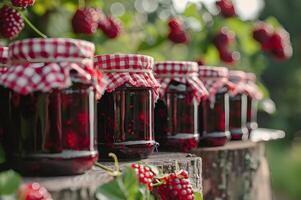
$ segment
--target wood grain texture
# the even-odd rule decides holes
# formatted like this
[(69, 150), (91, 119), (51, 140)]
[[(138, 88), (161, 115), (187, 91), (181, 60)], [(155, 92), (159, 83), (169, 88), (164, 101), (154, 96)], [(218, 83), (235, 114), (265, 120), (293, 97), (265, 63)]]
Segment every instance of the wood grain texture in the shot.
[(231, 142), (224, 147), (212, 148), (204, 148), (193, 151), (195, 155), (202, 157), (203, 165), (203, 192), (205, 200), (271, 200), (271, 192), (268, 165), (265, 158), (264, 152), (265, 152), (263, 143), (246, 142)]

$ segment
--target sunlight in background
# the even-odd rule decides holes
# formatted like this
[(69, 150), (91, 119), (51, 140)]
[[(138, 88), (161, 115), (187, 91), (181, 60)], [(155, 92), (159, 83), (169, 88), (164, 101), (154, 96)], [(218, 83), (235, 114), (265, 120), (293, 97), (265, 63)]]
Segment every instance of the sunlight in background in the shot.
[[(236, 9), (237, 13), (243, 20), (247, 20), (256, 18), (260, 13), (264, 6), (264, 1), (262, 0), (233, 0), (234, 5)], [(189, 2), (201, 2), (205, 4), (212, 13), (216, 13), (217, 11), (215, 5), (216, 0), (173, 0), (174, 5), (175, 9), (179, 12), (184, 12), (185, 8)]]

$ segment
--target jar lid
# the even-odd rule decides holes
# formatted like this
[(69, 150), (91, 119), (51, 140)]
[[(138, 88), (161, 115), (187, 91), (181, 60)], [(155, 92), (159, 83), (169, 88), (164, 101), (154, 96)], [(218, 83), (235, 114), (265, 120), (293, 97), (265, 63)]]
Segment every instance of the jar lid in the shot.
[(199, 66), (199, 74), (201, 81), (203, 81), (205, 86), (207, 89), (209, 93), (209, 97), (208, 99), (213, 102), (215, 101), (215, 96), (219, 90), (220, 91), (223, 87), (226, 87), (230, 94), (231, 93), (232, 93), (234, 89), (234, 85), (230, 82), (229, 83), (228, 76), (229, 72), (227, 68), (223, 67), (207, 66)]
[(230, 72), (229, 70), (229, 80), (234, 83), (239, 83), (246, 80), (247, 78), (246, 73), (242, 71), (235, 70), (231, 70)]
[(0, 47), (0, 69), (1, 67), (5, 67), (7, 66), (8, 58), (8, 48), (6, 47)]
[(154, 60), (152, 57), (144, 55), (132, 54), (108, 54), (106, 55), (100, 55), (96, 56), (94, 60), (95, 64), (96, 67), (106, 73), (107, 72), (121, 72), (119, 73), (126, 72), (149, 72), (146, 70), (152, 70), (153, 68)]
[(158, 62), (156, 63), (154, 68), (154, 72), (156, 75), (157, 76), (165, 75), (170, 76), (177, 76), (181, 75), (197, 73), (198, 71), (198, 65), (196, 62), (182, 61), (166, 61), (162, 62)]
[(246, 74), (246, 80), (249, 81), (256, 82), (256, 75), (253, 73), (249, 72), (247, 73)]
[(46, 38), (48, 39), (40, 38), (31, 38), (33, 39), (28, 39), (17, 41), (9, 45), (9, 58), (13, 64), (36, 63), (48, 63), (55, 62), (53, 63), (62, 62), (81, 62), (85, 59), (93, 59), (95, 48), (94, 44), (90, 42), (86, 41), (66, 38)]
[(213, 78), (223, 78), (228, 77), (228, 73), (229, 73), (227, 68), (226, 67), (222, 67), (206, 66), (199, 66), (199, 73), (200, 77)]
[(59, 38), (44, 39), (40, 38), (33, 38), (14, 42), (9, 46), (8, 53), (10, 65), (6, 72), (0, 77), (0, 84), (21, 94), (24, 95), (37, 91), (48, 92), (55, 88), (62, 89), (72, 86), (71, 71), (76, 71), (79, 80), (88, 84), (92, 84), (95, 88), (99, 98), (104, 89), (105, 84), (101, 73), (94, 69), (93, 64), (93, 57), (95, 48), (93, 43), (80, 40)]
[(94, 58), (94, 64), (97, 69), (105, 73), (106, 77), (108, 80), (108, 84), (106, 90), (108, 92), (112, 92), (119, 87), (127, 83), (128, 83), (133, 87), (147, 87), (153, 89), (153, 96), (155, 101), (157, 99), (160, 86), (154, 76), (152, 71), (154, 62), (153, 58), (149, 56), (132, 54), (110, 54), (106, 55), (99, 55)]
[(247, 77), (245, 72), (236, 70), (233, 70), (229, 71), (229, 81), (234, 84), (234, 88), (235, 86), (233, 93), (230, 95), (234, 96), (238, 94), (239, 93), (248, 93), (248, 89), (246, 85), (246, 83)]
[(161, 86), (160, 91), (160, 96), (162, 97), (164, 96), (171, 81), (176, 81), (184, 84), (188, 84), (191, 89), (192, 89), (193, 93), (193, 95), (199, 103), (202, 99), (203, 99), (208, 96), (208, 92), (203, 83), (199, 78), (198, 75), (198, 66), (196, 62), (180, 61), (166, 61), (164, 62), (160, 62), (156, 63), (154, 69), (155, 75)]
[(259, 88), (256, 84), (256, 75), (253, 73), (249, 73), (251, 72), (247, 73), (246, 74), (246, 91), (248, 94), (249, 95), (253, 98), (259, 100), (263, 98), (263, 94)]

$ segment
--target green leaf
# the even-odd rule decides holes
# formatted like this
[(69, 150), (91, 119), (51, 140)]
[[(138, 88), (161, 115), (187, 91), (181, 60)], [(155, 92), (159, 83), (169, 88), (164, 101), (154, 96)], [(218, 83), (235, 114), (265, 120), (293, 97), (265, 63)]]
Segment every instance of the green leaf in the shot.
[(117, 177), (117, 178), (110, 182), (106, 184), (104, 184), (98, 187), (96, 191), (96, 198), (99, 200), (128, 200), (127, 192), (124, 187), (121, 177)]
[(194, 192), (195, 200), (203, 200), (202, 194), (199, 192)]
[(125, 190), (128, 192), (128, 199), (135, 199), (135, 197), (137, 193), (139, 188), (139, 184), (136, 172), (132, 168), (128, 167), (123, 171), (122, 178)]
[(159, 46), (164, 42), (166, 41), (166, 38), (164, 37), (158, 37), (155, 42), (151, 43), (149, 43), (145, 41), (142, 42), (139, 46), (137, 50), (138, 51), (142, 51), (151, 49), (155, 48)]
[(21, 183), (21, 177), (17, 173), (12, 170), (8, 170), (0, 173), (0, 196), (3, 195), (8, 195), (16, 192), (19, 187)]

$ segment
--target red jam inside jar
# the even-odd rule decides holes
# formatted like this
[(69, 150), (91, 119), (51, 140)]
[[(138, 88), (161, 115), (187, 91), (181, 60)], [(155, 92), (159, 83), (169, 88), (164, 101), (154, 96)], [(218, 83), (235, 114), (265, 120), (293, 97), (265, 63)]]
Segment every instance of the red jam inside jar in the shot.
[[(9, 49), (11, 58), (14, 62), (0, 80), (2, 86), (7, 88), (8, 92), (7, 101), (7, 117), (8, 121), (4, 139), (5, 149), (8, 165), (22, 174), (28, 176), (49, 176), (81, 174), (92, 167), (98, 158), (96, 143), (96, 89), (95, 84), (91, 79), (97, 78), (91, 73), (93, 66), (94, 45), (88, 42), (70, 39), (62, 39), (55, 38), (51, 39), (36, 39), (22, 40), (12, 44)], [(91, 60), (83, 65), (79, 60)], [(18, 76), (17, 82), (8, 77), (15, 77)], [(50, 59), (51, 56), (57, 56), (57, 60)], [(43, 51), (42, 55), (40, 52), (41, 48)], [(30, 62), (25, 60), (30, 58)]]
[[(7, 108), (8, 108), (7, 104), (8, 94), (8, 90), (3, 87), (0, 86), (0, 105), (4, 105), (2, 106), (0, 106), (0, 146), (1, 146), (5, 131), (5, 126), (7, 123), (7, 114), (8, 112)], [(8, 48), (6, 47), (0, 47), (0, 75), (6, 71), (7, 67), (8, 52)]]
[(157, 101), (155, 108), (155, 133), (156, 139), (160, 145), (160, 149), (169, 150), (174, 151), (175, 150), (183, 152), (188, 152), (197, 147), (199, 137), (197, 119), (198, 121), (198, 104), (189, 85), (175, 81), (171, 81), (166, 91), (164, 96)]
[(108, 154), (111, 152), (115, 153), (121, 159), (125, 160), (140, 159), (145, 158), (151, 154), (155, 147), (153, 132), (153, 111), (152, 88), (146, 88), (142, 87), (138, 88), (130, 86), (129, 84), (125, 84), (114, 91), (110, 93), (106, 92), (98, 103), (97, 105), (98, 111), (98, 146), (101, 159), (108, 159)]
[(177, 61), (156, 62), (154, 71), (157, 79), (161, 84), (160, 93), (160, 98), (155, 107), (155, 133), (156, 139), (160, 144), (160, 148), (168, 151), (189, 152), (197, 147), (199, 142), (198, 115), (198, 107), (203, 98), (209, 94), (202, 82), (198, 77), (198, 66), (196, 62)]
[(257, 117), (257, 109), (258, 101), (250, 96), (248, 94), (247, 99), (247, 127), (249, 131), (250, 134), (251, 132), (251, 131), (258, 128)]
[(159, 85), (153, 75), (153, 65), (154, 61), (152, 57), (143, 55), (127, 54), (111, 54), (107, 55), (100, 55), (95, 57), (95, 66), (100, 70), (104, 72), (107, 78), (108, 85), (104, 94), (101, 99), (97, 102), (98, 130), (98, 148), (101, 160), (108, 161), (112, 161), (108, 154), (111, 152), (116, 154), (120, 160), (136, 160), (146, 158), (154, 151), (156, 144), (154, 137), (154, 116), (153, 112), (155, 99)]
[(247, 102), (246, 87), (245, 83), (246, 79), (246, 73), (242, 71), (230, 71), (229, 74), (229, 80), (233, 83), (235, 88), (233, 93), (230, 97), (230, 118), (229, 127), (231, 134), (231, 140), (244, 140), (248, 138), (247, 119)]
[(228, 140), (230, 135), (229, 130), (229, 95), (225, 87), (220, 90), (220, 91), (216, 93), (214, 102), (208, 99), (202, 103), (199, 107), (199, 113), (200, 117), (199, 124), (201, 137), (200, 138), (200, 146), (221, 146), (225, 144)]

